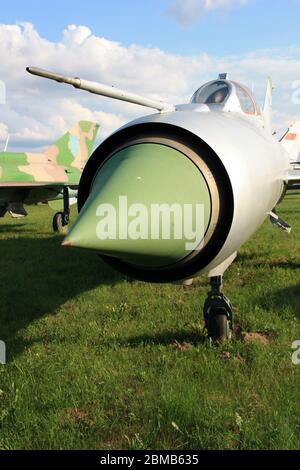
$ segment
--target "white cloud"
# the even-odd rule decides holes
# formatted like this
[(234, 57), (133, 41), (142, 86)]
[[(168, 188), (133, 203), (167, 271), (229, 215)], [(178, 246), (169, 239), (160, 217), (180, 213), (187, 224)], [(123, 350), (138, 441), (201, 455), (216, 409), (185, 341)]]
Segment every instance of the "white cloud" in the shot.
[(0, 79), (6, 83), (7, 93), (7, 105), (0, 105), (0, 140), (5, 140), (7, 127), (11, 135), (10, 148), (25, 150), (47, 146), (80, 119), (98, 120), (102, 126), (100, 137), (104, 138), (124, 123), (152, 110), (94, 95), (60, 84), (35, 77), (24, 72), (27, 65), (34, 65), (51, 70), (113, 85), (153, 98), (161, 98), (174, 104), (186, 102), (197, 88), (204, 82), (218, 76), (218, 72), (228, 71), (233, 79), (244, 82), (250, 86), (254, 85), (256, 93), (262, 100), (267, 77), (272, 75), (276, 88), (274, 99), (276, 127), (284, 127), (292, 118), (300, 115), (300, 107), (292, 104), (292, 81), (300, 79), (300, 68), (299, 49), (294, 47), (287, 50), (262, 50), (242, 55), (218, 58), (204, 54), (197, 56), (183, 56), (165, 53), (163, 50), (131, 45), (125, 48), (122, 44), (94, 35), (88, 27), (71, 25), (63, 33), (61, 41), (53, 42), (42, 38), (31, 23), (14, 25), (0, 25)]
[(200, 17), (212, 11), (217, 10), (227, 10), (231, 8), (242, 6), (246, 5), (251, 0), (177, 0), (167, 9), (167, 15), (178, 23), (182, 26), (189, 26), (197, 22)]
[(85, 40), (89, 38), (92, 34), (91, 30), (88, 27), (84, 26), (77, 26), (73, 24), (72, 24), (64, 31), (63, 36), (63, 41), (65, 44), (74, 45), (79, 45), (83, 44)]

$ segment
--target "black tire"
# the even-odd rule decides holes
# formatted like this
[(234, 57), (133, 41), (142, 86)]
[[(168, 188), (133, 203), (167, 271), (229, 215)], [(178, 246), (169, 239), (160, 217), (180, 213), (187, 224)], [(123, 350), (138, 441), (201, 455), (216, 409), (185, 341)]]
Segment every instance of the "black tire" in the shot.
[(63, 225), (63, 214), (62, 212), (58, 212), (54, 215), (53, 220), (53, 228), (54, 232), (62, 233), (66, 233), (68, 225)]
[(208, 335), (214, 342), (222, 343), (231, 339), (232, 334), (230, 326), (230, 322), (227, 316), (222, 309), (217, 309), (210, 312), (207, 322), (206, 326)]

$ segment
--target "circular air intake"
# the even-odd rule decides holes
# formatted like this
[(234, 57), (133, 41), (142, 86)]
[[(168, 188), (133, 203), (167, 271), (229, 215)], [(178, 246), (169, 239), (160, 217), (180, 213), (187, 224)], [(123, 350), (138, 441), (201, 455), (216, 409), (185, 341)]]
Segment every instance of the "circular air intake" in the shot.
[(123, 273), (142, 280), (161, 282), (177, 280), (192, 276), (203, 269), (218, 253), (226, 240), (232, 222), (233, 204), (232, 191), (228, 177), (219, 158), (203, 141), (183, 130), (166, 125), (149, 124), (142, 126), (138, 125), (119, 131), (99, 146), (89, 161), (82, 176), (79, 192), (80, 230), (72, 232), (72, 245), (96, 250), (108, 263)]

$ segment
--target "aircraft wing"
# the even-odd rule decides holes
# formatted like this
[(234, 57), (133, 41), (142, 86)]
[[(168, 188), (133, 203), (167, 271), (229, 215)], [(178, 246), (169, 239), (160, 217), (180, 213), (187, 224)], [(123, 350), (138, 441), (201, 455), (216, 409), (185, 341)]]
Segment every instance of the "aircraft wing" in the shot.
[(0, 183), (0, 206), (6, 207), (8, 203), (13, 201), (23, 205), (23, 204), (30, 205), (42, 202), (46, 202), (63, 198), (64, 187), (68, 187), (69, 191), (70, 197), (77, 197), (78, 185), (72, 185), (65, 183), (48, 183), (16, 182), (4, 183)]
[(31, 205), (39, 203), (48, 203), (51, 209), (63, 211), (64, 205), (64, 188), (68, 186), (69, 202), (69, 206), (77, 203), (77, 195), (78, 185), (70, 185), (66, 183), (49, 183), (15, 182), (13, 183), (0, 184), (0, 217), (3, 217), (8, 211), (12, 217), (17, 218), (23, 217), (27, 215), (24, 205)]

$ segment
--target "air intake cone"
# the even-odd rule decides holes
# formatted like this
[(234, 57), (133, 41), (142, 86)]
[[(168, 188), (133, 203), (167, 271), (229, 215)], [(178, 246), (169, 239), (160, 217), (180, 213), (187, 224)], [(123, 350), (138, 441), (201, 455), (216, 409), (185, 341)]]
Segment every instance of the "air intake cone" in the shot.
[(186, 147), (178, 144), (175, 148), (163, 142), (135, 142), (114, 152), (99, 169), (92, 184), (89, 196), (80, 212), (79, 217), (63, 244), (94, 250), (103, 255), (115, 258), (132, 265), (145, 269), (163, 268), (179, 262), (194, 252), (199, 253), (205, 246), (214, 230), (219, 208), (219, 199), (212, 197), (213, 178), (208, 168), (199, 156), (190, 159)]

